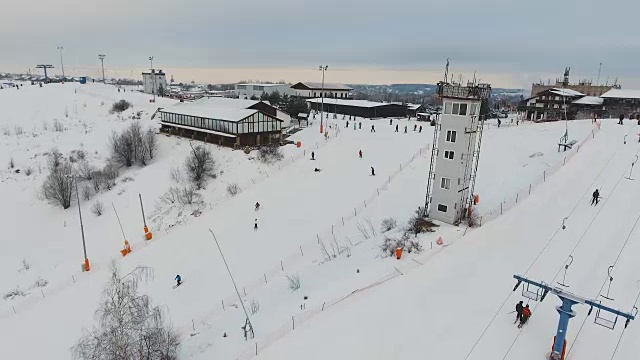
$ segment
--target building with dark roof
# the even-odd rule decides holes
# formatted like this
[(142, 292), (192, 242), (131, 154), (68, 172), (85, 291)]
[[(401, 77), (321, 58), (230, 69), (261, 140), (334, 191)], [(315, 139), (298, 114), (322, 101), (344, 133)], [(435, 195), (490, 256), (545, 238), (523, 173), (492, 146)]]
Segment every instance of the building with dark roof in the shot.
[(321, 111), (322, 108), (326, 112), (366, 118), (402, 117), (407, 117), (408, 109), (407, 105), (396, 103), (382, 103), (365, 100), (351, 100), (335, 98), (331, 99), (325, 97), (324, 102), (319, 98), (307, 100), (309, 107), (313, 110)]
[(350, 99), (352, 98), (351, 92), (353, 89), (347, 85), (334, 83), (306, 82), (299, 82), (291, 86), (291, 88), (295, 96), (306, 98), (320, 98), (324, 97), (327, 98)]

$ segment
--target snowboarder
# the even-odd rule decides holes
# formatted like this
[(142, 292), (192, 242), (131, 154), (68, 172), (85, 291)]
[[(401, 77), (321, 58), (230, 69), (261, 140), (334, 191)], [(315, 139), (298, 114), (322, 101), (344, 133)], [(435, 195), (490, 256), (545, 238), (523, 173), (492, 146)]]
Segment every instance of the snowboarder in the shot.
[(527, 304), (525, 308), (523, 309), (521, 317), (520, 323), (518, 326), (520, 329), (528, 320), (528, 319), (531, 315), (532, 314), (528, 304)]
[(371, 175), (374, 176), (375, 176), (375, 172), (374, 167), (371, 167)]
[(399, 132), (398, 131), (399, 124), (397, 124), (396, 123), (395, 132)]
[(316, 168), (315, 167), (314, 172), (319, 172), (322, 170), (318, 168)]
[(599, 189), (597, 189), (593, 192), (592, 197), (591, 205), (597, 205), (599, 201), (600, 196), (599, 193)]
[(516, 304), (515, 310), (516, 314), (516, 322), (521, 321), (523, 311), (524, 307), (523, 305), (523, 301), (520, 301), (520, 302)]
[(407, 133), (407, 128), (409, 127), (405, 126), (404, 129), (404, 133)]
[(363, 154), (362, 150), (359, 150), (359, 158), (362, 159)]
[(311, 156), (311, 160), (315, 160), (315, 154), (312, 150)]
[(619, 116), (619, 120), (618, 124), (620, 125), (623, 125), (624, 114), (622, 114)]
[(254, 225), (254, 232), (258, 230), (257, 218), (256, 220), (255, 218)]
[(414, 124), (414, 128), (413, 131), (415, 132), (417, 129), (417, 124)]
[(371, 129), (370, 132), (375, 132), (375, 126), (373, 125), (371, 125)]
[(178, 273), (178, 275), (176, 275), (175, 279), (177, 282), (176, 287), (181, 285), (182, 281), (181, 277)]
[(359, 128), (360, 130), (362, 126), (362, 122), (359, 122)]
[(419, 133), (421, 133), (422, 129), (422, 125), (420, 126), (419, 127)]
[(259, 202), (256, 202), (255, 207), (255, 211), (258, 211), (260, 207), (260, 206)]
[(498, 128), (499, 128), (501, 124), (501, 120), (499, 118), (497, 121)]

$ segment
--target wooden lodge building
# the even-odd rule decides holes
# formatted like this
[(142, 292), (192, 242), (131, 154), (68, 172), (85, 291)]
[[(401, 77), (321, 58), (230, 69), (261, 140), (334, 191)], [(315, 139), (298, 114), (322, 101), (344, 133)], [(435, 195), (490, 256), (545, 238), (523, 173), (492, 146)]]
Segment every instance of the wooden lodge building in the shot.
[(278, 110), (267, 102), (241, 99), (219, 98), (203, 98), (192, 102), (179, 103), (159, 110), (162, 132), (184, 136), (221, 145), (234, 146), (249, 146), (276, 143), (282, 141), (282, 130), (284, 121), (278, 117)]

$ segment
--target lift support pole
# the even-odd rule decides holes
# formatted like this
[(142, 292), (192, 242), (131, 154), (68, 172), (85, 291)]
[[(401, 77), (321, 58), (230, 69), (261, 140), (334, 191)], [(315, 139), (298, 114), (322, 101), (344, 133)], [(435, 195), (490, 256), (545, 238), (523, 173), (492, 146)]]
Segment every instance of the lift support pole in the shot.
[[(553, 346), (551, 357), (552, 360), (561, 360), (564, 356), (564, 346), (569, 322), (571, 318), (575, 317), (576, 313), (572, 310), (572, 306), (578, 304), (586, 304), (598, 309), (604, 311), (626, 318), (625, 329), (631, 320), (635, 320), (635, 316), (630, 313), (626, 313), (603, 305), (596, 300), (590, 300), (574, 294), (558, 287), (552, 287), (544, 283), (528, 279), (518, 275), (512, 276), (518, 281), (513, 290), (514, 292), (523, 282), (527, 284), (532, 285), (542, 290), (542, 295), (539, 300), (543, 301), (546, 296), (549, 292), (559, 297), (562, 302), (562, 306), (557, 306), (556, 309), (560, 316), (554, 345)], [(538, 301), (537, 297), (531, 300)], [(613, 326), (616, 326), (614, 321)]]

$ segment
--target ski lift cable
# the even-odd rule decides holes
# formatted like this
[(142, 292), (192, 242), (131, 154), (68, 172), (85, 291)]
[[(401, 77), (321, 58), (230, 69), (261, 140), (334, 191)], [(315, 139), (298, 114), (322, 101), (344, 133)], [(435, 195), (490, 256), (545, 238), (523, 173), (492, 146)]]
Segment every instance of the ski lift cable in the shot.
[[(596, 296), (597, 298), (601, 294), (608, 281), (610, 281), (611, 277), (611, 269), (615, 268), (615, 266), (620, 258), (631, 237), (637, 226), (640, 221), (640, 213), (639, 213), (634, 224), (632, 228), (629, 232), (627, 237), (614, 262), (612, 266), (609, 267), (607, 276), (602, 285)], [(579, 336), (586, 322), (587, 317), (585, 317), (572, 343), (567, 352), (567, 356), (568, 356), (576, 343)], [(634, 307), (638, 300), (637, 297), (634, 303)], [(640, 292), (638, 296), (640, 297)]]
[[(624, 335), (626, 330), (626, 326), (625, 326), (622, 331), (614, 349), (613, 353), (610, 359), (611, 360), (613, 360), (615, 357)], [(640, 297), (640, 291), (639, 291), (634, 303), (634, 307), (637, 311), (637, 307), (636, 306)]]
[[(592, 187), (600, 177), (613, 159), (615, 158), (618, 151), (622, 148), (622, 144), (620, 144), (606, 162), (582, 195), (575, 204), (566, 219), (570, 218), (580, 204), (590, 191)], [(488, 330), (509, 300), (512, 295), (512, 291), (510, 291), (501, 305), (491, 319), (464, 359), (467, 360), (471, 355)], [(562, 225), (560, 225), (552, 235), (548, 241), (525, 271), (523, 275), (524, 277), (526, 275), (539, 259), (557, 235), (562, 229)], [(521, 328), (516, 338), (503, 359), (506, 357), (520, 335), (522, 328)], [(625, 170), (618, 181), (618, 184), (623, 177), (627, 170)], [(534, 307), (534, 311), (539, 303), (539, 302)], [(566, 263), (563, 263), (563, 268)]]
[[(571, 251), (566, 260), (557, 272), (550, 283), (551, 283), (555, 282), (557, 277), (561, 273), (564, 268), (566, 263), (568, 260), (579, 246), (587, 233), (595, 222), (604, 206), (606, 203), (611, 197), (610, 196), (605, 199), (605, 200), (602, 205), (598, 210), (598, 211), (589, 224), (572, 250)], [(506, 359), (510, 352), (522, 333), (523, 328), (520, 328), (515, 338), (502, 359)], [(611, 193), (613, 193), (621, 181), (624, 177), (624, 175), (626, 171), (626, 169), (619, 178), (612, 190)], [(627, 240), (628, 241), (631, 233), (632, 233), (640, 219), (640, 213), (638, 217), (636, 220)], [(538, 302), (533, 306), (533, 311), (535, 311), (540, 304), (542, 302)], [(618, 148), (616, 151), (616, 153), (621, 146), (620, 144)], [(616, 258), (616, 263), (620, 255), (619, 253), (617, 260)], [(576, 339), (577, 335), (574, 339), (574, 344)], [(604, 169), (604, 166), (601, 171), (601, 173)], [(571, 347), (568, 351), (570, 352)], [(590, 190), (588, 188), (587, 192)], [(638, 154), (638, 151), (635, 153)], [(585, 320), (586, 322), (586, 318), (585, 316)], [(606, 168), (606, 163), (605, 166)], [(595, 179), (594, 182), (595, 184)], [(626, 246), (626, 241), (625, 244)], [(605, 283), (606, 285), (606, 280)]]

